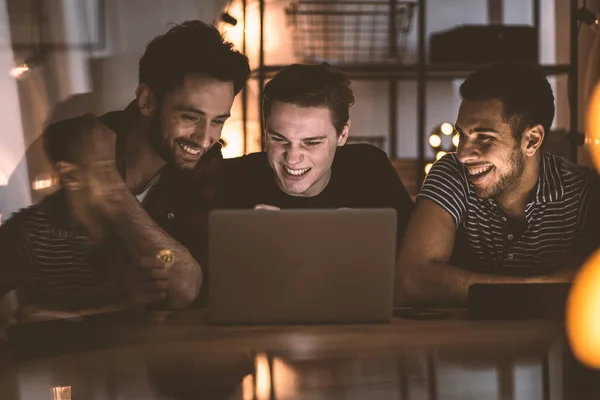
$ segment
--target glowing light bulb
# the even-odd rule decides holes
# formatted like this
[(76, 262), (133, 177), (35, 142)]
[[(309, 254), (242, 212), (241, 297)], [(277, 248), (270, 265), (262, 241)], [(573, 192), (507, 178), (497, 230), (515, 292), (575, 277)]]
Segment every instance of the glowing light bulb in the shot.
[(424, 171), (425, 169), (425, 174), (428, 174), (433, 165), (432, 163), (429, 163), (425, 166)]
[(585, 131), (586, 133), (586, 146), (593, 160), (597, 170), (600, 171), (600, 82), (599, 80), (590, 99), (589, 105), (587, 110)]
[(567, 333), (575, 356), (583, 363), (594, 368), (600, 368), (600, 320), (598, 316), (600, 312), (600, 249), (584, 264), (579, 273), (568, 298), (566, 317)]
[(457, 134), (452, 138), (452, 142), (455, 147), (458, 147), (459, 146), (460, 138), (458, 134)]
[(436, 134), (432, 134), (429, 138), (429, 144), (434, 148), (436, 148), (440, 146), (442, 141), (440, 136)]
[(437, 152), (436, 156), (436, 160), (438, 160), (443, 157), (443, 156), (447, 154), (445, 151), (440, 151), (438, 152)]
[(440, 130), (442, 134), (447, 135), (447, 136), (452, 134), (454, 131), (454, 127), (451, 123), (445, 122), (440, 126)]
[[(574, 354), (583, 364), (593, 368), (600, 368), (600, 320), (598, 316), (600, 312), (600, 250), (596, 250), (579, 271), (571, 290), (567, 304), (566, 315), (566, 329), (570, 344)], [(589, 136), (587, 147), (591, 154), (596, 167), (600, 172), (600, 83), (598, 81), (588, 106), (586, 118), (586, 132)]]
[(11, 69), (10, 74), (13, 78), (19, 78), (25, 73), (30, 70), (29, 66), (26, 64), (22, 64), (20, 65), (15, 67)]

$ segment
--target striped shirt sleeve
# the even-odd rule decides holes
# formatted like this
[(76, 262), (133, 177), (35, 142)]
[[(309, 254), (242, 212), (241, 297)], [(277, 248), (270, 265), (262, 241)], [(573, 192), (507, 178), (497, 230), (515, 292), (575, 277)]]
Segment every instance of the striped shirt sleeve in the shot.
[(20, 223), (14, 216), (0, 227), (0, 300), (7, 293), (17, 287), (19, 280), (25, 269), (31, 265), (27, 249), (27, 241), (24, 239)]
[(461, 225), (466, 213), (469, 190), (467, 181), (461, 166), (455, 155), (449, 154), (443, 157), (433, 165), (417, 197), (429, 199), (441, 207), (451, 215), (457, 228)]

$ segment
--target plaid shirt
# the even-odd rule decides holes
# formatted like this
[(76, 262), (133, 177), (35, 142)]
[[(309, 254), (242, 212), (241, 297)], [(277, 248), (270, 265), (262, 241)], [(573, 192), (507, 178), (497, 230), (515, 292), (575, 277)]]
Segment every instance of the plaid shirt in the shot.
[[(117, 239), (110, 246), (110, 250), (94, 245), (83, 233), (71, 213), (63, 190), (59, 190), (39, 203), (17, 213), (0, 227), (0, 258), (4, 261), (0, 265), (0, 298), (9, 290), (18, 288), (20, 300), (46, 306), (65, 307), (90, 307), (112, 300), (121, 293), (122, 271), (126, 256)], [(204, 155), (193, 172), (184, 173), (169, 166), (163, 168), (158, 182), (151, 188), (142, 204), (152, 219), (171, 236), (187, 248), (206, 271), (207, 259), (207, 230), (208, 212), (220, 203), (218, 185), (222, 156), (219, 144)], [(124, 151), (127, 133), (131, 125), (134, 103), (122, 111), (116, 111), (103, 115), (98, 119), (117, 133), (117, 166), (124, 177), (125, 163)], [(199, 296), (198, 303), (205, 303), (206, 293), (205, 288)], [(58, 135), (69, 135), (68, 131), (58, 129)], [(64, 143), (65, 136), (55, 139)], [(48, 146), (48, 149), (61, 149), (56, 146)], [(55, 153), (51, 159), (61, 159)]]

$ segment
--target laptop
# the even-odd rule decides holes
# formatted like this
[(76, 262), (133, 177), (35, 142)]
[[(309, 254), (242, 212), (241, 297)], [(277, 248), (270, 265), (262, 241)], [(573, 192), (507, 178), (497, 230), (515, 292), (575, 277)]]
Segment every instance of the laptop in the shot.
[(214, 210), (209, 216), (209, 267), (210, 279), (208, 313), (210, 322), (224, 324), (335, 323), (386, 322), (392, 318), (394, 276), (396, 249), (396, 211), (392, 209), (299, 209), (278, 211), (258, 210)]

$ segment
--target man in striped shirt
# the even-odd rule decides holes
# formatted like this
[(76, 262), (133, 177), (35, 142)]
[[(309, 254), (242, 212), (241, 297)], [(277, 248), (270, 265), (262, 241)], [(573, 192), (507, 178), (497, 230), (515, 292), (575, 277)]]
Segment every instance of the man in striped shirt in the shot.
[[(52, 125), (43, 133), (46, 151), (60, 177), (61, 189), (37, 204), (16, 214), (0, 227), (0, 298), (8, 291), (17, 289), (20, 302), (48, 308), (68, 309), (98, 307), (132, 300), (141, 305), (165, 299), (172, 308), (184, 307), (196, 299), (203, 283), (202, 262), (205, 258), (203, 233), (214, 190), (209, 183), (214, 165), (221, 159), (219, 140), (223, 124), (228, 117), (235, 96), (245, 84), (249, 74), (248, 59), (224, 40), (216, 28), (198, 21), (187, 21), (174, 27), (150, 43), (140, 61), (136, 98), (125, 110), (112, 112), (98, 118), (88, 115)], [(155, 256), (163, 250), (169, 250), (175, 258), (170, 266)]]
[(500, 62), (473, 73), (460, 88), (462, 101), (455, 127), (461, 139), (456, 153), (446, 155), (433, 165), (424, 183), (400, 253), (397, 271), (396, 302), (466, 302), (470, 284), (479, 283), (550, 282), (570, 281), (576, 269), (600, 243), (600, 217), (599, 179), (593, 171), (543, 151), (543, 144), (554, 117), (554, 97), (549, 83), (540, 71), (515, 62)]

